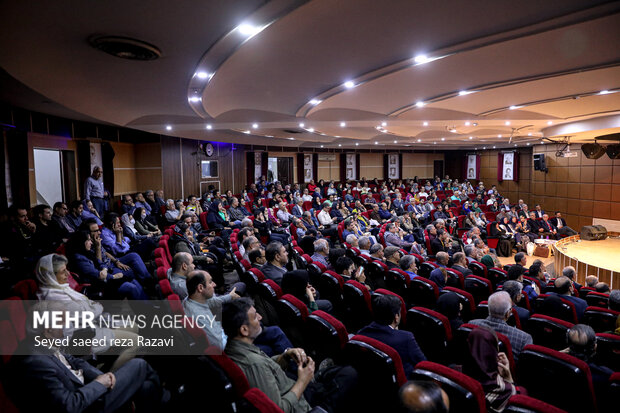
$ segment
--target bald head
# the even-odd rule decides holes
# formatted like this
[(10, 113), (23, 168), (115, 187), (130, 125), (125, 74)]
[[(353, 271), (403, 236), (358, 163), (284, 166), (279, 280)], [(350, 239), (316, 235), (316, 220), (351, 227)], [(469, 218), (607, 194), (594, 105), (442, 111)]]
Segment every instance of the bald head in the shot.
[(436, 255), (436, 260), (441, 264), (446, 266), (449, 261), (449, 254), (445, 252), (438, 252)]
[(407, 413), (447, 413), (449, 410), (449, 401), (448, 396), (444, 390), (437, 384), (431, 381), (409, 381), (402, 386), (399, 392), (399, 397), (402, 405)]
[(572, 287), (572, 283), (570, 279), (565, 276), (561, 276), (555, 279), (554, 286), (555, 288), (557, 293), (563, 295), (569, 295)]

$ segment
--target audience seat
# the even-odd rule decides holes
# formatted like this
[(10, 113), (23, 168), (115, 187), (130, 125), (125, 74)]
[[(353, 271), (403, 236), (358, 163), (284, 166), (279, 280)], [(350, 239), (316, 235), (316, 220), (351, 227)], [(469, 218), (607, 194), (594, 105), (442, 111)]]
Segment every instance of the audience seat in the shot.
[(496, 268), (492, 268), (487, 270), (487, 277), (492, 283), (494, 288), (508, 279), (507, 272), (504, 270)]
[(474, 276), (475, 275), (484, 278), (488, 278), (487, 271), (487, 269), (485, 265), (477, 261), (473, 261), (469, 263), (468, 268), (472, 271)]
[(342, 288), (343, 288), (345, 282), (342, 276), (330, 270), (327, 270), (319, 276), (318, 283), (314, 285), (319, 292), (320, 298), (328, 300), (333, 304), (335, 308), (341, 307), (343, 302)]
[(274, 304), (282, 295), (282, 290), (280, 286), (271, 279), (264, 279), (258, 283), (257, 288), (257, 294), (269, 303)]
[(345, 345), (348, 341), (348, 333), (345, 327), (339, 320), (327, 313), (320, 310), (316, 310), (306, 318), (306, 332), (307, 330), (306, 350), (311, 352), (311, 355), (317, 364), (327, 357), (338, 360)]
[[(430, 277), (430, 273), (436, 268), (438, 268), (438, 264), (436, 262), (428, 261), (424, 261), (420, 266), (418, 270), (418, 275), (424, 277), (424, 278), (428, 278)], [(428, 251), (431, 252), (430, 248)]]
[(174, 293), (173, 292), (173, 291), (170, 284), (168, 279), (164, 278), (159, 281), (159, 289), (162, 298), (165, 298)]
[(596, 335), (596, 341), (597, 345), (596, 354), (597, 363), (600, 365), (606, 366), (613, 370), (613, 371), (620, 372), (620, 336), (616, 334), (600, 333)]
[(176, 294), (171, 294), (166, 297), (166, 298), (170, 307), (172, 314), (179, 315), (185, 315), (185, 314), (180, 297)]
[[(18, 342), (25, 339), (26, 335), (26, 322), (27, 316), (23, 301), (18, 296), (14, 296), (0, 301), (0, 318), (8, 320), (12, 325), (15, 337)], [(9, 354), (7, 353), (0, 353), (1, 354)], [(1, 334), (0, 337), (4, 337)]]
[(407, 312), (408, 326), (405, 328), (413, 333), (419, 346), (426, 357), (429, 360), (446, 364), (449, 360), (448, 346), (452, 339), (452, 334), (450, 322), (445, 316), (435, 311), (422, 307), (412, 307)]
[(13, 353), (17, 350), (18, 346), (18, 341), (16, 332), (11, 321), (7, 319), (2, 319), (0, 322), (0, 335), (2, 338), (0, 341), (0, 354), (2, 358), (2, 363), (7, 363), (10, 359)]
[(555, 407), (549, 404), (534, 398), (525, 395), (517, 394), (509, 398), (506, 408), (504, 409), (504, 413), (566, 413), (566, 411)]
[(538, 345), (527, 345), (519, 356), (519, 384), (527, 389), (530, 396), (565, 410), (570, 413), (597, 412), (596, 402), (590, 369), (584, 361), (564, 353)]
[(534, 301), (533, 309), (535, 313), (539, 313), (544, 314), (570, 322), (577, 325), (578, 321), (577, 314), (573, 303), (566, 299), (561, 297), (560, 298), (562, 302), (561, 306), (557, 309), (552, 309), (548, 308), (545, 304), (545, 300), (550, 296), (546, 294), (540, 294)]
[(421, 277), (417, 277), (410, 281), (409, 290), (410, 304), (417, 306), (425, 307), (430, 309), (435, 308), (436, 303), (439, 296), (439, 289), (433, 281)]
[(38, 287), (35, 281), (31, 279), (24, 279), (26, 280), (21, 280), (16, 283), (13, 287), (13, 293), (17, 296), (24, 300), (37, 300), (36, 294), (38, 290)]
[(388, 271), (387, 265), (380, 261), (376, 260), (372, 260), (370, 263), (365, 266), (366, 272), (366, 281), (372, 289), (387, 288), (386, 274)]
[(354, 280), (348, 280), (343, 287), (343, 294), (345, 305), (347, 310), (344, 322), (348, 331), (355, 332), (368, 324), (372, 321), (373, 316), (370, 293), (366, 287), (360, 283)]
[[(465, 323), (458, 328), (457, 331), (453, 332), (453, 340), (451, 348), (457, 364), (462, 364), (469, 352), (467, 340), (470, 332), (474, 329), (480, 327), (480, 326), (468, 323)], [(499, 351), (505, 353), (508, 359), (513, 378), (515, 377), (516, 367), (514, 356), (512, 350), (512, 346), (507, 336), (501, 333), (497, 332), (496, 333), (498, 339)]]
[(153, 251), (155, 259), (161, 258), (163, 262), (163, 266), (171, 267), (171, 263), (168, 259), (167, 255), (164, 248), (162, 247), (158, 247)]
[(257, 388), (250, 388), (243, 396), (238, 405), (237, 413), (283, 413), (283, 410), (274, 403), (267, 395)]
[(167, 269), (164, 267), (157, 267), (156, 273), (157, 275), (158, 280), (163, 280), (167, 279)]
[(413, 380), (421, 380), (437, 382), (448, 395), (450, 402), (450, 413), (487, 413), (485, 395), (481, 383), (462, 373), (440, 364), (428, 361), (422, 361), (416, 365), (412, 375)]
[(456, 293), (459, 297), (463, 306), (461, 313), (461, 318), (465, 321), (472, 319), (476, 309), (475, 301), (472, 295), (467, 291), (452, 287), (446, 286), (440, 294), (440, 295), (448, 292), (452, 292)]
[(575, 324), (543, 314), (532, 314), (527, 323), (527, 330), (531, 335), (533, 339), (533, 343), (539, 345), (557, 350), (564, 350), (567, 346), (567, 332)]
[(308, 318), (309, 312), (306, 304), (297, 298), (290, 294), (284, 294), (277, 302), (275, 306), (280, 319), (280, 326), (295, 347), (303, 347), (305, 342), (306, 335), (305, 326), (306, 319)]
[(397, 268), (393, 268), (385, 273), (386, 287), (385, 289), (393, 292), (399, 296), (405, 301), (407, 305), (411, 304), (410, 287), (411, 280), (409, 274)]
[(401, 359), (397, 351), (385, 344), (369, 337), (358, 335), (354, 335), (345, 346), (344, 354), (347, 362), (357, 370), (359, 376), (358, 391), (361, 397), (356, 398), (356, 405), (351, 407), (348, 411), (395, 411), (399, 410), (398, 393), (399, 388), (406, 382), (406, 378)]
[[(596, 292), (596, 289), (591, 287), (583, 286), (579, 289), (579, 297), (585, 300), (587, 294), (588, 294), (591, 292)], [(606, 307), (606, 306), (607, 305), (603, 306)]]
[(609, 294), (594, 292), (590, 292), (586, 295), (585, 299), (588, 305), (589, 306), (607, 308), (609, 304)]
[(476, 303), (487, 300), (489, 296), (493, 293), (493, 289), (491, 281), (485, 278), (473, 275), (468, 275), (470, 276), (465, 277), (465, 291), (469, 292), (473, 296)]
[(171, 263), (173, 258), (171, 254), (168, 241), (170, 240), (166, 237), (165, 240), (163, 235), (160, 239), (159, 244), (158, 244), (161, 249), (162, 247), (165, 252), (165, 256), (170, 264)]
[(541, 293), (544, 293), (546, 285), (543, 283), (538, 279), (524, 274), (523, 279), (524, 281), (524, 285), (531, 284), (535, 284), (539, 287), (538, 288)]
[(448, 278), (446, 284), (447, 286), (454, 287), (459, 289), (463, 289), (464, 287), (464, 278), (463, 274), (459, 271), (452, 268), (446, 268), (446, 271), (448, 275)]

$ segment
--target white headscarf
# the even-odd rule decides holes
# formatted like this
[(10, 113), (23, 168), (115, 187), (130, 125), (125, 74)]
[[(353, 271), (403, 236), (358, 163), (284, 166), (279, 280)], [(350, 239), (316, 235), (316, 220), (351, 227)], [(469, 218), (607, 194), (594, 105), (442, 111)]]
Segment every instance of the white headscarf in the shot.
[(134, 235), (137, 234), (137, 230), (135, 228), (135, 220), (131, 219), (129, 214), (126, 213), (122, 215), (121, 220), (124, 226), (130, 229)]

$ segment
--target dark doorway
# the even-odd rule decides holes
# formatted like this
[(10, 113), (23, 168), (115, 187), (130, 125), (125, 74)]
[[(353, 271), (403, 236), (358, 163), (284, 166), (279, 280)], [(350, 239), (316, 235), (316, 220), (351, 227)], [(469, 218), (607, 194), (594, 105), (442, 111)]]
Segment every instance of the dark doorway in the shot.
[(292, 184), (294, 180), (293, 179), (293, 157), (277, 157), (277, 175), (278, 181), (280, 181), (283, 185)]
[(435, 160), (434, 163), (434, 176), (439, 176), (437, 177), (443, 178), (444, 176), (444, 161), (442, 160)]

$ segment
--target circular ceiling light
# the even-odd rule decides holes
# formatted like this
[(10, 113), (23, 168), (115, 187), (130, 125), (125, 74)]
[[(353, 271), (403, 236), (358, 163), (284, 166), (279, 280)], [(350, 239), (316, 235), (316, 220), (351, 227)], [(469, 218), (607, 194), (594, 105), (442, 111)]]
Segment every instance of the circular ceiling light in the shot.
[(99, 50), (116, 57), (133, 60), (148, 61), (157, 59), (161, 56), (161, 52), (156, 46), (140, 40), (121, 36), (101, 36), (93, 35), (88, 38), (88, 41), (91, 46)]

